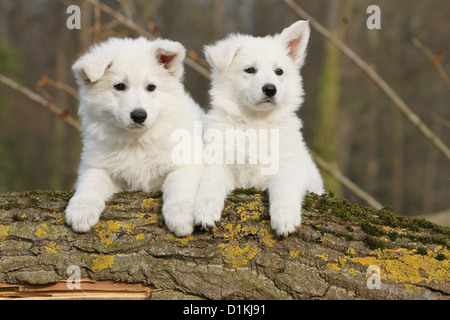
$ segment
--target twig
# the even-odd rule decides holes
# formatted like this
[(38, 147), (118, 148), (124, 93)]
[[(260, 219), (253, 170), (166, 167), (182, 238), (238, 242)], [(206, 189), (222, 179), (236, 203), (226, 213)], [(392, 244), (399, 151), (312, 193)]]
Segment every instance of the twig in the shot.
[(97, 0), (83, 0), (91, 4), (95, 7), (106, 13), (111, 16), (130, 29), (141, 35), (142, 35), (150, 39), (155, 39), (154, 35), (149, 32), (143, 28), (141, 27), (132, 20), (126, 17), (120, 13), (108, 6), (104, 4)]
[(80, 122), (72, 117), (69, 112), (58, 107), (51, 102), (46, 99), (42, 96), (25, 87), (21, 85), (9, 78), (1, 74), (0, 75), (0, 82), (21, 93), (26, 96), (30, 99), (38, 103), (46, 109), (59, 117), (64, 121), (75, 129), (80, 130)]
[(438, 73), (444, 82), (448, 89), (450, 89), (450, 81), (449, 77), (442, 66), (441, 61), (441, 60), (438, 55), (433, 54), (430, 49), (429, 49), (418, 39), (413, 37), (412, 41), (415, 46), (421, 50), (432, 63), (436, 69)]
[(374, 208), (378, 210), (384, 207), (383, 205), (369, 194), (357, 185), (344, 175), (337, 169), (328, 163), (323, 159), (313, 152), (311, 152), (316, 162), (322, 169), (326, 171), (332, 175), (341, 183), (356, 195), (363, 200), (369, 205)]
[(132, 14), (129, 6), (127, 2), (123, 0), (117, 0), (115, 1), (119, 2), (122, 8), (122, 9), (126, 15), (128, 19), (132, 20)]
[(98, 42), (100, 40), (101, 22), (101, 11), (99, 8), (95, 7), (94, 8), (94, 42)]
[(377, 72), (351, 49), (336, 37), (327, 29), (311, 16), (292, 0), (283, 0), (286, 4), (300, 16), (305, 19), (309, 20), (312, 27), (316, 29), (320, 34), (335, 45), (367, 74), (384, 92), (404, 114), (420, 131), (425, 137), (429, 140), (450, 160), (450, 148), (442, 142), (437, 135), (432, 132), (428, 127), (408, 106), (395, 92), (381, 77)]
[(72, 96), (77, 100), (79, 100), (79, 96), (77, 91), (75, 89), (68, 85), (59, 81), (55, 80), (52, 79), (45, 75), (41, 77), (41, 78), (37, 83), (37, 91), (39, 91), (43, 86), (48, 85), (62, 90), (66, 92)]
[[(146, 37), (150, 39), (155, 39), (156, 37), (151, 33), (146, 30), (137, 24), (132, 20), (126, 17), (120, 13), (108, 6), (104, 4), (97, 0), (84, 0), (87, 2), (98, 8), (104, 12), (111, 16), (130, 29), (141, 35)], [(185, 57), (185, 63), (196, 71), (202, 75), (207, 79), (210, 79), (210, 75), (208, 70), (193, 60), (189, 57)]]
[(443, 118), (439, 116), (435, 113), (433, 111), (432, 116), (433, 120), (438, 123), (448, 128), (450, 128), (450, 121)]

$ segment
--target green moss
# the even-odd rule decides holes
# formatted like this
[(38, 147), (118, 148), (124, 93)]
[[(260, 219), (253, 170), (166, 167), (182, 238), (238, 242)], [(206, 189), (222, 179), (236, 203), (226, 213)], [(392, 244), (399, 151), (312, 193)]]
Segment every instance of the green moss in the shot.
[(450, 227), (441, 226), (439, 225), (434, 225), (433, 227), (433, 231), (436, 233), (442, 234), (448, 236), (450, 236)]
[[(423, 218), (414, 218), (395, 215), (390, 207), (386, 207), (379, 210), (359, 206), (351, 203), (345, 199), (336, 199), (333, 194), (325, 194), (321, 196), (314, 194), (310, 194), (305, 199), (303, 206), (304, 211), (311, 212), (310, 216), (315, 218), (310, 220), (319, 221), (328, 218), (337, 222), (350, 222), (353, 224), (360, 224), (363, 231), (369, 236), (367, 241), (374, 247), (378, 247), (376, 243), (373, 244), (373, 237), (388, 236), (391, 241), (395, 241), (400, 237), (405, 237), (417, 242), (424, 244), (436, 244), (445, 246), (450, 249), (449, 235), (450, 237), (450, 227), (439, 226)], [(393, 231), (384, 231), (386, 226), (392, 228), (406, 229), (401, 232)], [(319, 231), (326, 232), (330, 232), (325, 229)]]
[(427, 249), (423, 247), (419, 247), (419, 249), (418, 247), (416, 253), (422, 255), (426, 255), (428, 254)]
[(432, 231), (432, 233), (445, 235), (450, 237), (450, 227), (446, 227), (437, 225), (423, 218), (414, 218), (394, 215), (393, 213), (385, 209), (381, 209), (378, 213), (379, 219), (378, 224), (380, 224), (394, 228), (403, 228), (413, 232), (420, 232), (426, 230)]
[(228, 195), (226, 199), (226, 200), (230, 202), (238, 204), (237, 203), (247, 202), (245, 201), (247, 200), (239, 196), (232, 195)]
[(270, 204), (269, 203), (269, 199), (268, 192), (267, 190), (261, 190), (253, 187), (251, 188), (237, 188), (232, 191), (227, 197), (226, 200), (231, 202), (236, 203), (248, 202), (248, 196), (259, 195), (261, 195), (262, 202), (266, 205)]
[(396, 231), (392, 231), (388, 233), (388, 236), (391, 241), (396, 241), (398, 239), (399, 235), (400, 234)]
[(352, 235), (348, 233), (340, 231), (334, 230), (321, 226), (320, 226), (316, 224), (311, 225), (311, 226), (314, 230), (322, 232), (323, 234), (327, 233), (332, 234), (338, 237), (344, 237), (347, 241), (351, 241), (355, 240), (355, 237)]
[(358, 222), (362, 222), (368, 220), (376, 211), (370, 208), (365, 207), (361, 207), (355, 204), (350, 203), (347, 199), (336, 199), (333, 194), (325, 194), (321, 196), (314, 194), (309, 194), (306, 198), (303, 204), (303, 209), (309, 211), (321, 214), (327, 214), (337, 221)]
[(350, 234), (346, 234), (345, 237), (347, 241), (354, 241), (355, 239), (355, 237), (354, 236)]
[(371, 249), (373, 250), (378, 249), (389, 249), (393, 247), (386, 242), (375, 237), (368, 235), (364, 238), (364, 240), (365, 244)]
[(382, 228), (372, 224), (368, 222), (362, 222), (361, 224), (361, 228), (366, 234), (379, 237), (385, 235), (386, 235), (386, 233)]
[(447, 259), (446, 258), (445, 254), (441, 253), (440, 253), (436, 255), (435, 259), (439, 261), (443, 261)]
[(253, 187), (251, 188), (238, 188), (234, 189), (231, 193), (231, 195), (250, 195), (263, 194), (265, 191)]
[(448, 239), (443, 236), (427, 235), (417, 235), (409, 234), (405, 236), (413, 241), (420, 242), (426, 244), (434, 244), (441, 245), (445, 246), (450, 249), (450, 243)]

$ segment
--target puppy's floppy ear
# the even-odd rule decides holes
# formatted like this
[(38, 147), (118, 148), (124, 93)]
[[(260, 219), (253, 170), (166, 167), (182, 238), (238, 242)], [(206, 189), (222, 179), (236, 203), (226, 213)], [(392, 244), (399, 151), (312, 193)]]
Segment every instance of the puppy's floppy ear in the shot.
[(283, 46), (287, 48), (289, 55), (300, 68), (303, 64), (305, 59), (306, 53), (306, 49), (310, 34), (309, 21), (300, 20), (288, 27), (284, 29), (280, 35), (280, 38)]
[(169, 40), (161, 39), (155, 40), (156, 48), (155, 55), (157, 62), (167, 69), (169, 73), (178, 78), (182, 77), (184, 70), (183, 61), (186, 54), (186, 50), (181, 43)]
[(223, 71), (228, 68), (231, 64), (234, 58), (238, 52), (241, 44), (237, 41), (232, 39), (226, 39), (220, 41), (213, 45), (209, 46), (204, 46), (204, 51), (206, 59), (211, 66)]
[(84, 83), (86, 84), (93, 83), (99, 80), (111, 66), (112, 62), (111, 60), (104, 57), (100, 57), (94, 53), (88, 53), (77, 60), (72, 67), (74, 73), (76, 78), (80, 84)]

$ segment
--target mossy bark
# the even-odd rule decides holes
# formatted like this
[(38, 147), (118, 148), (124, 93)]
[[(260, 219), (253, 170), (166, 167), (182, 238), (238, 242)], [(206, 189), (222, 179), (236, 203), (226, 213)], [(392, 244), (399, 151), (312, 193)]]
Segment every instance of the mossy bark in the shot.
[[(296, 233), (281, 240), (271, 231), (266, 194), (257, 190), (237, 190), (227, 199), (221, 222), (217, 227), (207, 231), (198, 230), (187, 238), (177, 238), (165, 228), (161, 214), (161, 194), (129, 193), (117, 194), (108, 204), (98, 224), (87, 234), (76, 234), (65, 224), (63, 212), (73, 192), (33, 191), (0, 195), (0, 284), (47, 285), (73, 278), (72, 269), (77, 268), (83, 279), (124, 283), (138, 283), (147, 285), (150, 290), (149, 298), (178, 299), (184, 298), (225, 299), (448, 299), (450, 292), (449, 228), (438, 226), (423, 219), (412, 219), (397, 217), (385, 209), (376, 211), (325, 195), (321, 196), (309, 195), (304, 202), (303, 223)], [(370, 273), (378, 267), (379, 273)]]

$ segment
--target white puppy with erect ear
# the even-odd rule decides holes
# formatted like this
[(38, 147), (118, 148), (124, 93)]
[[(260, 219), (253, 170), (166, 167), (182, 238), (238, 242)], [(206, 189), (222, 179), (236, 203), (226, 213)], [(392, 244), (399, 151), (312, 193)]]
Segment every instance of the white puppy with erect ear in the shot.
[[(275, 36), (257, 37), (235, 34), (210, 46), (205, 46), (205, 55), (212, 68), (212, 84), (210, 92), (213, 107), (204, 118), (204, 150), (211, 150), (224, 157), (214, 162), (209, 163), (201, 180), (196, 202), (195, 223), (204, 227), (210, 227), (220, 220), (225, 197), (235, 187), (269, 189), (271, 226), (279, 236), (286, 236), (295, 231), (301, 222), (301, 204), (307, 191), (323, 193), (323, 184), (321, 176), (308, 151), (300, 131), (302, 124), (296, 114), (303, 101), (302, 79), (299, 70), (304, 63), (310, 31), (308, 21), (298, 21)], [(241, 162), (236, 162), (235, 153)]]
[(180, 43), (168, 40), (126, 39), (112, 38), (107, 41), (94, 46), (84, 55), (74, 63), (73, 70), (80, 87), (80, 103), (79, 114), (82, 124), (83, 149), (76, 190), (66, 209), (66, 221), (76, 232), (87, 232), (96, 224), (105, 207), (105, 203), (114, 193), (122, 191), (142, 191), (146, 192), (163, 191), (163, 215), (168, 229), (178, 236), (185, 236), (193, 232), (194, 220), (194, 208), (198, 182), (201, 176), (201, 166), (178, 164), (171, 161), (172, 150), (176, 143), (170, 139), (175, 130), (183, 129), (193, 136), (194, 122), (201, 121), (203, 114), (202, 110), (185, 91), (181, 81), (184, 70), (183, 65), (186, 50)]
[(295, 64), (300, 68), (303, 66), (305, 60), (306, 54), (306, 48), (309, 40), (310, 34), (310, 29), (308, 21), (299, 21), (288, 27), (283, 30), (279, 37), (282, 44), (289, 50), (288, 55), (293, 59)]

